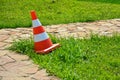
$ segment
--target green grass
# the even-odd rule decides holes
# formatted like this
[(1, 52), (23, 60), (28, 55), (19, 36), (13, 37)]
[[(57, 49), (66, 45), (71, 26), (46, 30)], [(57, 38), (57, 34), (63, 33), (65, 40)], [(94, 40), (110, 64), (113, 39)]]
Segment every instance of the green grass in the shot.
[(43, 25), (59, 24), (64, 23), (81, 22), (93, 21), (98, 20), (103, 20), (107, 19), (120, 18), (120, 0), (85, 0), (18, 0), (0, 0), (0, 17), (1, 15), (0, 22), (0, 28), (5, 28), (10, 27), (8, 28), (25, 27), (30, 27), (31, 25), (30, 9), (31, 10), (36, 10), (38, 17), (41, 21)]
[(120, 78), (120, 35), (116, 35), (112, 37), (108, 37), (102, 36), (100, 37), (96, 35), (95, 35), (88, 39), (75, 39), (71, 37), (66, 39), (67, 38), (60, 38), (58, 39), (54, 37), (52, 37), (52, 40), (54, 43), (59, 42), (61, 45), (61, 47), (49, 54), (45, 55), (40, 55), (36, 54), (33, 50), (33, 40), (31, 39), (17, 41), (14, 42), (10, 49), (18, 52), (22, 54), (25, 54), (29, 56), (34, 62), (40, 66), (40, 68), (46, 68), (50, 73), (55, 75), (63, 80), (119, 80)]
[(93, 2), (97, 2), (106, 3), (119, 4), (120, 4), (120, 0), (77, 0), (80, 1), (84, 1)]

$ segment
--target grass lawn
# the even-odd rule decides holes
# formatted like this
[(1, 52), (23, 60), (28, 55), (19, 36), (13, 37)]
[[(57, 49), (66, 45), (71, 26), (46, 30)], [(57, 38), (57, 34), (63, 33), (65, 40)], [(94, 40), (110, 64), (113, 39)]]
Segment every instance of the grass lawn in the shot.
[(120, 18), (120, 0), (18, 0), (0, 0), (0, 17), (1, 15), (0, 22), (0, 28), (5, 28), (10, 27), (8, 28), (23, 27), (30, 27), (31, 25), (30, 10), (36, 10), (38, 17), (44, 25), (59, 24), (64, 23), (81, 22), (100, 20), (107, 19)]
[(63, 80), (119, 80), (120, 78), (120, 35), (116, 35), (112, 37), (107, 37), (103, 36), (99, 37), (95, 35), (88, 39), (81, 39), (67, 38), (69, 39), (62, 38), (58, 39), (54, 37), (52, 37), (52, 40), (54, 43), (59, 42), (62, 46), (56, 50), (49, 54), (45, 55), (39, 55), (33, 52), (33, 41), (32, 39), (22, 40), (16, 42), (15, 41), (11, 47), (11, 51), (12, 50), (19, 52), (19, 53), (28, 55), (34, 62), (40, 66), (40, 68), (46, 68), (50, 73), (55, 75), (62, 79)]

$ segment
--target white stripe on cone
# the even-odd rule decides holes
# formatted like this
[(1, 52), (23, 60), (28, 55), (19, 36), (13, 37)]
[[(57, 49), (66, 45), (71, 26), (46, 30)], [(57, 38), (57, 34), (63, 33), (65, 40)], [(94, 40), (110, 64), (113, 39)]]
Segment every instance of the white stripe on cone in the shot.
[(49, 38), (48, 34), (46, 32), (42, 32), (44, 33), (34, 35), (34, 42), (37, 42), (45, 40)]
[(32, 20), (33, 27), (37, 27), (42, 25), (38, 19), (34, 20)]

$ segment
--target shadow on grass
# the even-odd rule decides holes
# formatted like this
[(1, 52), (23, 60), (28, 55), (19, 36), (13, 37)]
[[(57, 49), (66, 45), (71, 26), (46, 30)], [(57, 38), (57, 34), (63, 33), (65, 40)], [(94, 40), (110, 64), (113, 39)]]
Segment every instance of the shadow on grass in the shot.
[(119, 4), (120, 4), (120, 0), (76, 0), (78, 1), (82, 1), (93, 2), (97, 2), (106, 3)]

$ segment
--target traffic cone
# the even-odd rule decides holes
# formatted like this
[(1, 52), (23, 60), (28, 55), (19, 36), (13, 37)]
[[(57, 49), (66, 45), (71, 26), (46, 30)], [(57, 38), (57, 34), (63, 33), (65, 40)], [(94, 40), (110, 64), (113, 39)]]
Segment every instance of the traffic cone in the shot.
[(37, 17), (36, 13), (34, 12), (36, 11), (31, 11), (32, 22), (33, 26), (34, 42), (34, 48), (37, 53), (44, 54), (48, 53), (52, 51), (61, 45), (59, 43), (55, 44), (53, 44), (47, 33), (45, 31), (43, 27), (42, 26), (42, 25)]

